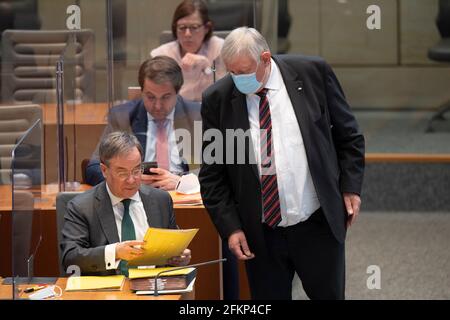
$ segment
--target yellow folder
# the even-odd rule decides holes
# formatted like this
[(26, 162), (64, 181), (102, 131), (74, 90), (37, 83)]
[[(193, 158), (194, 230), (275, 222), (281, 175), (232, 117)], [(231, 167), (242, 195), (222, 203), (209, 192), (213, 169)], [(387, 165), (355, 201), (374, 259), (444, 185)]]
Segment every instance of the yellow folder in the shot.
[(92, 291), (96, 290), (101, 291), (117, 290), (121, 290), (125, 279), (125, 275), (114, 275), (112, 276), (79, 276), (81, 277), (72, 276), (67, 279), (66, 291)]
[(144, 238), (145, 244), (143, 247), (144, 251), (143, 255), (127, 262), (129, 266), (146, 266), (155, 265), (157, 266), (166, 265), (169, 258), (180, 255), (188, 246), (198, 231), (200, 229), (173, 229), (149, 228)]

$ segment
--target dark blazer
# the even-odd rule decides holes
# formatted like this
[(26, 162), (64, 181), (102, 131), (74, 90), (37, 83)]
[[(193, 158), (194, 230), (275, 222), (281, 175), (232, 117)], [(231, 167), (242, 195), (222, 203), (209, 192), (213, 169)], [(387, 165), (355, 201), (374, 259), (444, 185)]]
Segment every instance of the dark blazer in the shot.
[[(77, 196), (68, 203), (64, 219), (64, 226), (62, 232), (63, 239), (61, 243), (62, 261), (65, 271), (69, 265), (76, 265), (80, 267), (82, 274), (94, 274), (98, 275), (115, 274), (116, 270), (106, 270), (104, 255), (105, 245), (120, 242), (111, 201), (106, 188), (107, 183), (103, 182), (93, 188)], [(176, 229), (175, 217), (173, 211), (173, 203), (169, 194), (164, 191), (143, 185), (139, 192), (147, 217), (148, 224), (152, 227)]]
[[(286, 55), (273, 57), (280, 70), (301, 131), (311, 174), (321, 206), (336, 239), (340, 242), (345, 240), (347, 215), (345, 210), (342, 193), (349, 192), (360, 194), (363, 179), (364, 163), (364, 139), (346, 101), (340, 85), (330, 66), (322, 58), (301, 56)], [(237, 229), (241, 229), (245, 232), (250, 248), (256, 255), (265, 253), (262, 223), (261, 188), (257, 166), (249, 162), (254, 156), (251, 138), (245, 141), (246, 159), (244, 164), (208, 164), (203, 160), (199, 175), (203, 202), (221, 236), (226, 238)], [(250, 128), (246, 103), (246, 96), (237, 90), (230, 76), (226, 76), (204, 92), (201, 111), (204, 131), (210, 129), (219, 129), (225, 138), (225, 129), (241, 129), (246, 130)], [(203, 141), (203, 151), (210, 145), (211, 141)], [(222, 154), (225, 163), (227, 151), (224, 146)], [(233, 150), (236, 163), (236, 142)]]
[[(145, 154), (147, 140), (157, 137), (147, 137), (147, 130), (148, 122), (147, 113), (142, 99), (130, 101), (124, 104), (113, 107), (110, 111), (108, 117), (108, 124), (103, 133), (102, 138), (114, 131), (124, 131), (131, 132), (137, 137), (141, 144)], [(201, 121), (200, 108), (200, 103), (187, 100), (178, 95), (175, 107), (174, 122), (174, 129), (187, 129), (191, 134), (191, 149), (194, 153), (194, 121)], [(98, 147), (86, 168), (86, 184), (95, 185), (104, 180), (100, 167)], [(190, 168), (187, 162), (184, 158), (182, 164), (184, 173), (194, 168)], [(179, 141), (178, 135), (176, 140)]]

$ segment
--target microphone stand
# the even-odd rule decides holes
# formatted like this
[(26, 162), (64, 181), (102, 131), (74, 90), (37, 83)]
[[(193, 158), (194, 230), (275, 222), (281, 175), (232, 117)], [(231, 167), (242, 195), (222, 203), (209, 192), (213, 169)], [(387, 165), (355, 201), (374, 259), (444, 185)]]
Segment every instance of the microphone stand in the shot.
[(213, 60), (212, 73), (213, 71), (213, 83), (217, 82), (216, 81), (216, 60)]
[(158, 289), (158, 278), (161, 274), (174, 271), (185, 269), (189, 268), (202, 266), (207, 265), (224, 262), (228, 259), (224, 258), (221, 258), (223, 259), (219, 259), (205, 262), (194, 264), (184, 266), (180, 267), (173, 268), (159, 272), (155, 277), (155, 283), (154, 296), (159, 296)]

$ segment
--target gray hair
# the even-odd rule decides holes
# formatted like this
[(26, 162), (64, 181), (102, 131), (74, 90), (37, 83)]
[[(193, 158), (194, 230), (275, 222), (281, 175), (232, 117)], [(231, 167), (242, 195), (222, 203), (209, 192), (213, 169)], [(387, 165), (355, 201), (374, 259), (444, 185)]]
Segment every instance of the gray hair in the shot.
[(141, 154), (141, 158), (143, 155), (143, 150), (141, 145), (137, 138), (132, 134), (128, 132), (121, 132), (117, 131), (109, 134), (100, 142), (99, 149), (99, 155), (100, 161), (106, 165), (109, 165), (109, 160), (117, 156), (125, 154), (131, 151), (135, 146)]
[(242, 55), (246, 55), (251, 57), (257, 62), (259, 62), (261, 53), (265, 51), (270, 51), (269, 47), (266, 40), (264, 38), (256, 29), (247, 27), (240, 27), (233, 30), (226, 38), (224, 42), (223, 46), (221, 50), (221, 56), (226, 65), (230, 61), (237, 56)]

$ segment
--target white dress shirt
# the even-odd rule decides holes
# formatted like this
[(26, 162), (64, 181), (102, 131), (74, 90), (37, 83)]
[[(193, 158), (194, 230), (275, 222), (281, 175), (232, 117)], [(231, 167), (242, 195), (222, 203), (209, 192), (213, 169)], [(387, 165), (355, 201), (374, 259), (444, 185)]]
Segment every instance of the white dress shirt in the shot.
[[(134, 225), (136, 240), (143, 240), (146, 232), (149, 227), (144, 207), (138, 192), (130, 198), (132, 200), (130, 204), (129, 213)], [(123, 199), (115, 196), (111, 191), (107, 183), (105, 184), (110, 198), (114, 213), (115, 220), (118, 232), (119, 240), (121, 243), (121, 228), (124, 211), (124, 207), (122, 201)], [(117, 243), (105, 245), (105, 260), (106, 270), (117, 269), (120, 262), (120, 260), (116, 260), (115, 252)]]
[[(309, 218), (310, 215), (320, 207), (316, 191), (310, 173), (302, 136), (296, 116), (280, 71), (275, 62), (271, 59), (271, 72), (265, 87), (269, 89), (267, 95), (270, 106), (272, 125), (272, 135), (281, 212), (282, 220), (278, 226), (283, 227), (294, 225)], [(259, 104), (260, 98), (255, 94), (248, 94), (246, 98), (252, 141), (259, 171), (261, 174), (259, 122)], [(265, 219), (262, 214), (262, 222)]]
[[(167, 118), (166, 130), (168, 138), (169, 162), (169, 171), (175, 173), (179, 173), (183, 172), (183, 167), (181, 166), (182, 160), (177, 146), (175, 133), (174, 128), (174, 119), (175, 107)], [(148, 123), (147, 130), (147, 140), (144, 161), (156, 161), (156, 148), (157, 126), (153, 116), (147, 112)], [(153, 137), (155, 138), (148, 138)]]

